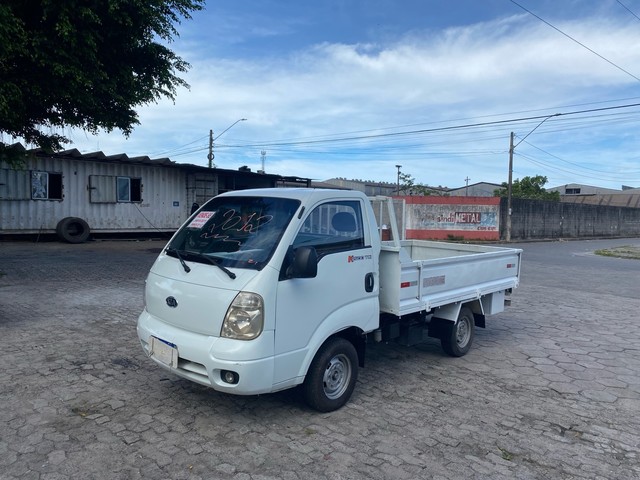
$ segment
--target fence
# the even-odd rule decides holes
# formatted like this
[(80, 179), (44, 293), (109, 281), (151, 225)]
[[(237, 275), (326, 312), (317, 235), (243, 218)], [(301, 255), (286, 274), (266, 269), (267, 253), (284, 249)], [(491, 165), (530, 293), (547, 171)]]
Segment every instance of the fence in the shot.
[[(640, 236), (640, 208), (613, 207), (607, 206), (554, 202), (513, 198), (512, 202), (511, 229), (511, 238), (515, 240), (554, 238), (624, 237)], [(500, 226), (501, 238), (505, 238), (505, 233), (507, 209), (507, 198), (502, 198), (500, 204)]]
[[(408, 239), (443, 239), (496, 241), (505, 238), (507, 219), (507, 199), (494, 197), (430, 197), (407, 196), (396, 198), (396, 216)], [(512, 240), (568, 238), (629, 237), (640, 236), (640, 208), (617, 207), (512, 198), (511, 235)]]

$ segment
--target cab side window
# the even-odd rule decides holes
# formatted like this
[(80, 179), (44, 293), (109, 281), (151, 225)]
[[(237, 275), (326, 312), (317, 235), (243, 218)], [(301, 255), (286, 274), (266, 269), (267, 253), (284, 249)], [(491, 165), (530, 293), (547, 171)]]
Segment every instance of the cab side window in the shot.
[(336, 201), (323, 204), (315, 208), (308, 216), (300, 230), (293, 244), (294, 249), (301, 246), (311, 246), (315, 248), (319, 258), (332, 253), (357, 249), (365, 247), (363, 229), (362, 215), (360, 201)]

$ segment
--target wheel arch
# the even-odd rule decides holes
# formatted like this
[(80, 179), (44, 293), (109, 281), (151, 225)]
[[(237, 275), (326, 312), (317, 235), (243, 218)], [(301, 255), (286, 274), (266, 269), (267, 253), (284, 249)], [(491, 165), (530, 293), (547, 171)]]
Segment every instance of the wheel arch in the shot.
[(345, 339), (351, 342), (354, 346), (358, 355), (358, 363), (359, 367), (363, 368), (365, 362), (366, 342), (366, 338), (364, 332), (360, 328), (356, 327), (350, 327), (346, 329), (337, 332), (322, 343), (324, 344), (329, 338), (336, 337), (340, 337)]
[(433, 317), (441, 320), (444, 320), (456, 323), (463, 307), (470, 309), (474, 316), (474, 322), (476, 326), (483, 328), (485, 327), (485, 317), (482, 302), (478, 299), (467, 302), (458, 302), (438, 307), (433, 312)]
[(464, 304), (458, 302), (449, 304), (434, 308), (433, 317), (444, 320), (447, 320), (455, 323), (457, 320), (461, 309)]
[(331, 339), (337, 337), (343, 338), (353, 344), (358, 355), (358, 363), (360, 367), (364, 367), (366, 341), (363, 330), (359, 327), (355, 326), (351, 326), (333, 332), (325, 336), (320, 337), (317, 332), (309, 343), (309, 347), (300, 371), (301, 377), (305, 377), (314, 359), (323, 346)]

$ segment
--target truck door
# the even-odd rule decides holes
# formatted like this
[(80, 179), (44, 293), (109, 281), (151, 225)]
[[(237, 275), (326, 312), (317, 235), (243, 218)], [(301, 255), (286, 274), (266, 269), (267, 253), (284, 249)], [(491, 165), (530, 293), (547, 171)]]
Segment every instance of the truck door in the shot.
[[(308, 353), (309, 348), (317, 349), (322, 341), (336, 331), (355, 325), (374, 328), (378, 321), (378, 290), (376, 268), (377, 261), (371, 245), (370, 232), (365, 231), (362, 212), (363, 206), (360, 200), (331, 201), (321, 204), (308, 213), (291, 247), (291, 252), (301, 246), (315, 247), (318, 256), (317, 275), (313, 278), (284, 278), (282, 274), (277, 288), (274, 384), (289, 381), (301, 374), (300, 369)], [(310, 346), (310, 342), (315, 332), (319, 334)]]

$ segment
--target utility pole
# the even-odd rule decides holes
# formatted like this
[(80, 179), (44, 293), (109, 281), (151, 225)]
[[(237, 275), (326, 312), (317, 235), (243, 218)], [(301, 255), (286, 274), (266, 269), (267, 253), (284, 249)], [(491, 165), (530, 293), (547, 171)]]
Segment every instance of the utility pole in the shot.
[(468, 196), (468, 187), (470, 178), (467, 176), (465, 179), (466, 185), (465, 192), (465, 196)]
[(213, 134), (213, 130), (210, 130), (209, 137), (209, 152), (207, 157), (208, 159), (208, 167), (213, 169), (214, 165), (213, 162), (214, 156), (213, 149), (215, 140), (216, 140), (235, 125), (242, 121), (246, 121), (246, 118), (241, 118), (236, 121), (224, 130), (217, 136), (214, 139)]
[(396, 165), (397, 171), (397, 194), (399, 197), (400, 193), (400, 167), (401, 169), (402, 165)]
[(209, 137), (209, 150), (207, 158), (208, 158), (208, 168), (213, 168), (213, 161), (214, 157), (213, 150), (213, 130), (210, 130)]
[(509, 159), (508, 185), (507, 206), (507, 220), (505, 236), (505, 240), (509, 242), (511, 241), (512, 225), (512, 191), (513, 157), (514, 149), (545, 122), (551, 118), (563, 115), (558, 113), (546, 117), (539, 123), (514, 146), (514, 132), (511, 132), (510, 136)]
[(265, 166), (266, 154), (267, 154), (266, 150), (262, 150), (261, 153), (261, 167), (262, 165), (261, 173), (265, 173)]
[(511, 237), (512, 221), (511, 217), (512, 213), (512, 185), (513, 163), (514, 141), (514, 132), (511, 132), (510, 137), (509, 157), (508, 180), (507, 203), (507, 212), (505, 240), (510, 243)]

